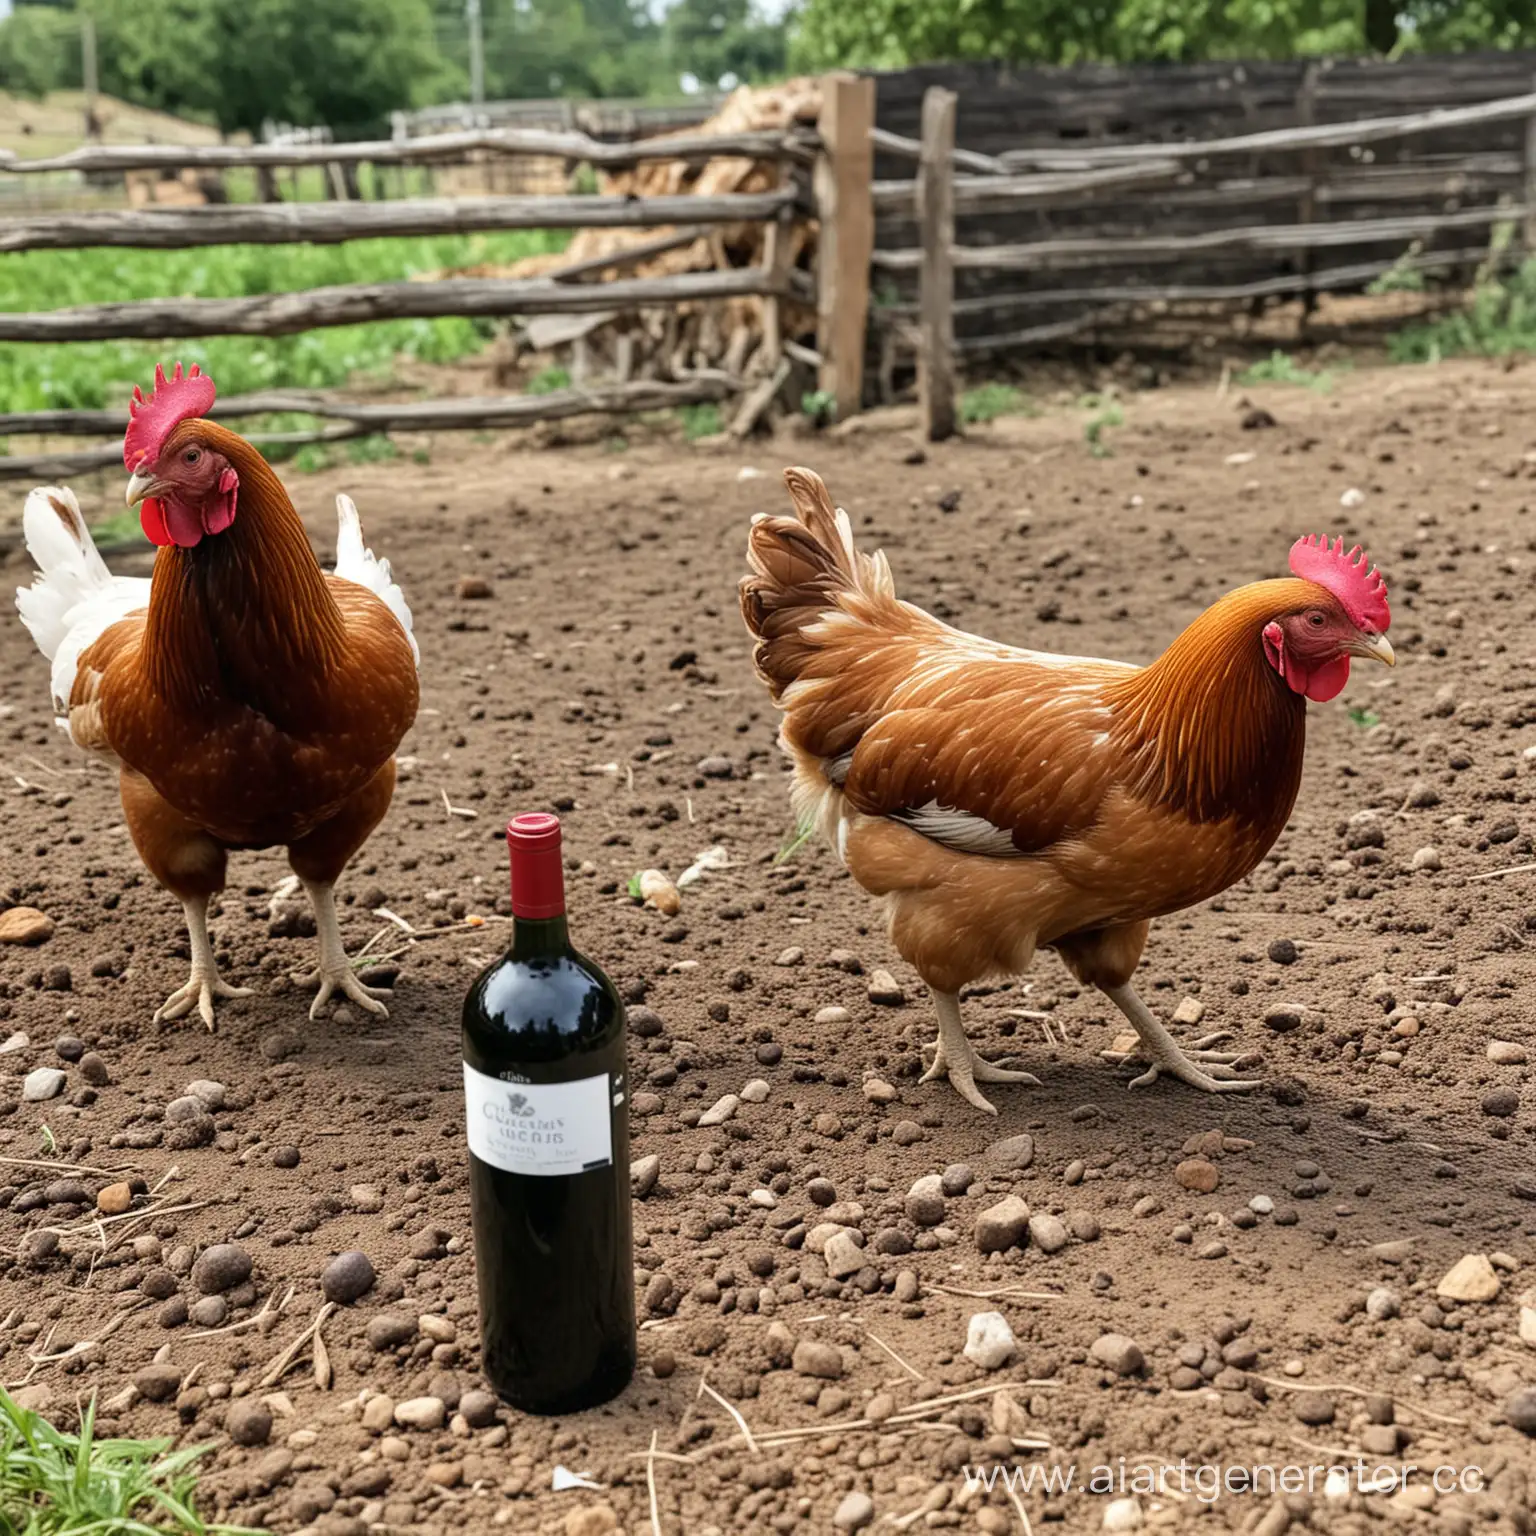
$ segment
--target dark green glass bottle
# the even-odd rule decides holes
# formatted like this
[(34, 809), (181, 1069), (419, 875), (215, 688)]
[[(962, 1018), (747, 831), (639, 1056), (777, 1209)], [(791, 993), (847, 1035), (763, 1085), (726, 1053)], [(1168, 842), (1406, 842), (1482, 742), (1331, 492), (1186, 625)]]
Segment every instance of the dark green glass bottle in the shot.
[(636, 1362), (625, 1013), (617, 991), (600, 969), (571, 946), (566, 922), (559, 819), (550, 814), (516, 816), (508, 826), (514, 920), (511, 947), (477, 978), (464, 1003), (462, 1033), (472, 1201), (484, 1374), (499, 1395), (516, 1409), (559, 1415), (588, 1408), (614, 1397), (631, 1379)]

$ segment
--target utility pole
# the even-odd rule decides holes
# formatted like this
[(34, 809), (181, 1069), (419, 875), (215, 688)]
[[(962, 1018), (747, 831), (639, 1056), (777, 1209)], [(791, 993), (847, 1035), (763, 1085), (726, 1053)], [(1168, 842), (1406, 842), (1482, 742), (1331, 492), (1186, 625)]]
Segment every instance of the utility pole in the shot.
[(484, 102), (484, 69), (482, 11), (481, 0), (465, 0), (465, 12), (468, 31), (470, 79), (470, 91), (472, 104), (478, 109)]
[(85, 134), (86, 140), (95, 140), (100, 136), (96, 110), (96, 100), (98, 89), (98, 78), (96, 33), (93, 16), (87, 13), (82, 16), (81, 23)]

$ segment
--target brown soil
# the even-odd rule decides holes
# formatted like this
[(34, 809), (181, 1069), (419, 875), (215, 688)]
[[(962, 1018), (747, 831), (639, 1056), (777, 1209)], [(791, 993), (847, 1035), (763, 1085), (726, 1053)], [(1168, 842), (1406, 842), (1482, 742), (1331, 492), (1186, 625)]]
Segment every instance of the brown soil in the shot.
[[(63, 1419), (96, 1390), (107, 1430), (211, 1443), (206, 1506), (282, 1532), (606, 1531), (651, 1532), (646, 1447), (665, 1536), (828, 1530), (873, 1513), (873, 1529), (1024, 1530), (1005, 1491), (967, 1497), (962, 1467), (990, 1462), (1120, 1468), (1120, 1458), (1299, 1467), (1313, 1494), (1142, 1497), (1139, 1518), (1165, 1529), (1362, 1532), (1388, 1517), (1439, 1530), (1528, 1530), (1533, 1442), (1512, 1423), (1536, 1356), (1518, 1336), (1520, 1295), (1536, 1283), (1536, 1084), (1531, 1066), (1488, 1059), (1494, 1039), (1536, 1056), (1536, 872), (1479, 879), (1535, 860), (1536, 369), (1450, 368), (1351, 374), (1333, 392), (1184, 390), (1134, 398), (1093, 457), (1080, 408), (1001, 423), (919, 457), (900, 430), (733, 448), (577, 446), (557, 455), (445, 436), (425, 464), (404, 460), (290, 478), (323, 550), (333, 540), (330, 495), (345, 484), (413, 601), (424, 658), (423, 706), (395, 810), (344, 883), (348, 943), (404, 952), (387, 1023), (343, 1009), (314, 1027), (286, 973), (311, 961), (301, 919), (270, 911), (280, 855), (239, 857), (214, 928), (226, 974), (258, 995), (221, 1005), (218, 1033), (148, 1021), (185, 972), (180, 912), (143, 873), (122, 829), (112, 773), (75, 755), (48, 720), (46, 671), (17, 622), (0, 623), (0, 901), (43, 908), (58, 930), (37, 949), (0, 948), (0, 1035), (26, 1033), (0, 1068), (0, 1380)], [(966, 1002), (971, 1036), (989, 1056), (1012, 1048), (1045, 1086), (996, 1089), (996, 1122), (916, 1076), (933, 1015), (864, 898), (819, 845), (773, 861), (792, 829), (772, 709), (751, 673), (734, 594), (750, 514), (787, 505), (776, 472), (797, 459), (821, 469), (865, 540), (888, 549), (903, 594), (970, 629), (1042, 647), (1147, 660), (1221, 590), (1282, 571), (1291, 538), (1322, 527), (1363, 535), (1392, 583), (1396, 672), (1362, 668), (1340, 701), (1316, 707), (1299, 810), (1268, 863), (1221, 900), (1155, 927), (1141, 985), (1163, 1013), (1198, 997), (1205, 1021), (1263, 1052), (1269, 1092), (1215, 1099), (1170, 1082), (1128, 1093), (1135, 1067), (1099, 1059), (1122, 1027), (1047, 955), (1031, 977)], [(635, 1042), (634, 1157), (659, 1157), (659, 1182), (636, 1207), (643, 1369), (617, 1404), (575, 1419), (468, 1425), (452, 1407), (478, 1383), (456, 1008), (505, 929), (459, 921), (505, 911), (501, 817), (545, 806), (565, 814), (579, 939), (661, 1023)], [(1399, 1459), (1482, 1471), (1483, 1492), (1324, 1495), (1316, 1464)], [(323, 1391), (307, 1353), (275, 1384), (267, 1370), (316, 1315), (326, 1263), (353, 1248), (373, 1260), (375, 1288), (324, 1323), (334, 1385)], [(186, 1261), (230, 1241), (255, 1262), (226, 1333), (166, 1323), (198, 1297)], [(975, 1218), (1011, 1193), (1068, 1224), (1064, 1248), (977, 1252)], [(689, 888), (672, 920), (624, 896), (637, 869), (680, 870), (717, 843), (733, 862)], [(143, 1179), (139, 1218), (98, 1227), (60, 1180)], [(962, 1356), (970, 1315), (1001, 1309), (1023, 1355), (992, 1374)], [(442, 1430), (366, 1428), (366, 1394), (446, 1399)], [(867, 1265), (834, 1282), (806, 1229), (831, 1217), (865, 1234)], [(1436, 1301), (1440, 1278), (1467, 1253), (1493, 1255), (1500, 1293), (1487, 1303)], [(1098, 1529), (1106, 1497), (1022, 1495), (1033, 1528)], [(908, 1219), (912, 1182), (967, 1163), (937, 1229)], [(228, 1088), (210, 1127), (164, 1113), (199, 1078)], [(783, 1367), (786, 1339), (835, 1345), (835, 1382)], [(718, 1128), (698, 1128), (700, 1112), (759, 1077), (770, 1091)], [(1146, 1364), (1121, 1377), (1089, 1352), (1104, 1333), (1129, 1335)], [(21, 1076), (49, 1064), (69, 1073), (62, 1098), (21, 1103)], [(275, 1417), (267, 1445), (238, 1447), (228, 1434), (265, 1397)], [(1198, 1144), (1220, 1180), (1210, 1195), (1185, 1188), (1174, 1171)], [(66, 1035), (100, 1055), (109, 1083), (55, 1053)], [(366, 1333), (381, 1313), (408, 1319), (401, 1342), (376, 1351)], [(410, 947), (368, 910), (383, 905), (432, 935)], [(904, 1007), (868, 1001), (874, 967), (905, 984)], [(706, 1380), (765, 1442), (746, 1449)], [(1027, 1134), (1033, 1161), (1011, 1169), (996, 1143)], [(557, 1463), (606, 1489), (551, 1492)], [(492, 601), (460, 600), (462, 575), (486, 578)], [(1278, 424), (1245, 431), (1250, 403)]]

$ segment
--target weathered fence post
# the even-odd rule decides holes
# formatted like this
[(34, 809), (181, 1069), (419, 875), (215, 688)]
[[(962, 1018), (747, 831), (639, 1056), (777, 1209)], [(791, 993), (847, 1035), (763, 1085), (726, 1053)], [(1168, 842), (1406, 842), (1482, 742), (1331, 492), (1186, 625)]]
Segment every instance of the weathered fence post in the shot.
[[(1526, 120), (1523, 163), (1523, 200), (1526, 210), (1523, 225), (1523, 243), (1527, 257), (1536, 256), (1536, 113), (1532, 113)], [(1531, 88), (1536, 91), (1536, 77)]]
[(957, 104), (956, 92), (940, 87), (929, 87), (922, 100), (921, 147), (916, 193), (921, 240), (919, 382), (920, 415), (925, 436), (931, 441), (941, 441), (955, 432), (954, 328), (953, 323), (954, 270), (953, 265), (954, 223), (953, 162)]
[(819, 126), (823, 148), (816, 165), (815, 184), (819, 213), (818, 282), (818, 348), (821, 359), (819, 387), (833, 396), (839, 420), (856, 415), (862, 404), (863, 371), (874, 227), (872, 184), (875, 80), (840, 72), (824, 77)]

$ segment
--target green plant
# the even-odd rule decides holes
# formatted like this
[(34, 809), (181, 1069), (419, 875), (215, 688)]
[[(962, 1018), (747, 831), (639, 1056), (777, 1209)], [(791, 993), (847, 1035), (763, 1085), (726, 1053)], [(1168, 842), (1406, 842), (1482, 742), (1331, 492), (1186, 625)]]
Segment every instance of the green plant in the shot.
[(1080, 403), (1086, 409), (1093, 413), (1084, 426), (1084, 438), (1091, 455), (1096, 458), (1110, 457), (1114, 451), (1104, 440), (1103, 435), (1106, 429), (1123, 425), (1124, 417), (1121, 407), (1114, 399), (1094, 394), (1084, 396)]
[(801, 411), (818, 427), (824, 427), (834, 419), (836, 407), (835, 395), (830, 391), (821, 389), (804, 392), (801, 398)]
[(346, 441), (344, 446), (347, 459), (353, 463), (366, 463), (386, 461), (398, 456), (398, 449), (390, 437), (379, 432)]
[(1348, 706), (1347, 715), (1355, 725), (1363, 729), (1369, 729), (1380, 724), (1380, 716), (1368, 707), (1357, 705)]
[(719, 435), (724, 430), (719, 408), (714, 402), (703, 402), (679, 407), (678, 412), (685, 439), (692, 441)]
[(960, 421), (965, 424), (979, 424), (988, 423), (1002, 416), (1024, 414), (1030, 410), (1028, 399), (1015, 386), (997, 382), (990, 382), (965, 391), (960, 397), (958, 411)]
[(786, 835), (773, 859), (775, 865), (786, 863), (792, 859), (803, 845), (813, 836), (815, 829), (815, 822), (802, 822), (797, 824), (794, 831)]
[(1512, 271), (1500, 276), (1498, 269), (1508, 245), (1497, 233), (1489, 255), (1479, 269), (1478, 279), (1460, 310), (1406, 327), (1390, 339), (1389, 353), (1396, 362), (1434, 362), (1443, 357), (1459, 355), (1502, 356), (1518, 352), (1536, 352), (1536, 258), (1528, 258)]
[(78, 1434), (63, 1432), (0, 1390), (0, 1534), (11, 1536), (163, 1536), (168, 1531), (200, 1536), (213, 1532), (232, 1532), (240, 1528), (207, 1524), (197, 1513), (194, 1501), (197, 1478), (194, 1465), (213, 1448), (205, 1446), (172, 1451), (172, 1440), (96, 1439), (94, 1396), (85, 1405)]
[(637, 871), (629, 880), (626, 887), (627, 893), (634, 900), (642, 900), (641, 872)]
[(1296, 362), (1292, 356), (1277, 349), (1268, 358), (1254, 364), (1237, 376), (1236, 382), (1244, 386), (1264, 384), (1283, 384), (1304, 387), (1320, 393), (1327, 393), (1332, 389), (1336, 375), (1330, 370), (1309, 370)]
[(568, 370), (559, 366), (550, 366), (543, 369), (529, 380), (524, 392), (531, 395), (545, 395), (568, 389), (571, 385), (571, 376)]
[(1414, 241), (1402, 255), (1397, 258), (1389, 268), (1367, 286), (1366, 292), (1370, 295), (1377, 296), (1398, 292), (1423, 292), (1426, 286), (1424, 275), (1414, 264), (1424, 248), (1422, 241)]

